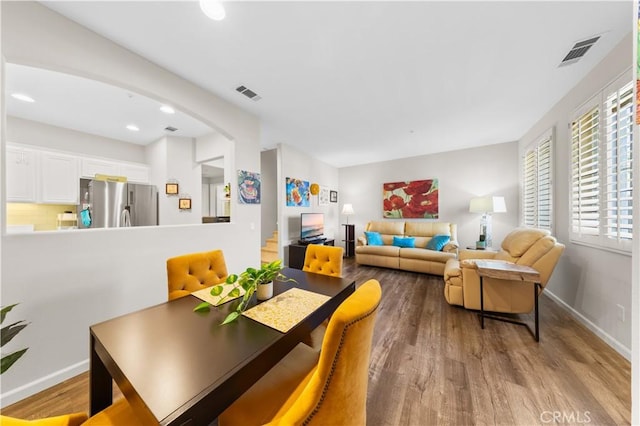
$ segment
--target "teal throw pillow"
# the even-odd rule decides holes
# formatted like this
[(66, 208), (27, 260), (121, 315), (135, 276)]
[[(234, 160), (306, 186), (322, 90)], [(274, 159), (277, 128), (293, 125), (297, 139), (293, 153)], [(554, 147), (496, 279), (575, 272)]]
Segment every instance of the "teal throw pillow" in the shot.
[(415, 246), (415, 237), (402, 237), (394, 236), (393, 239), (393, 245), (396, 246), (404, 248), (414, 248)]
[(432, 250), (438, 251), (442, 251), (442, 250), (446, 244), (450, 241), (450, 236), (446, 235), (434, 235), (431, 240), (427, 243), (426, 248)]
[(381, 236), (380, 233), (376, 232), (369, 232), (365, 231), (365, 233), (368, 245), (373, 246), (379, 246), (384, 244)]

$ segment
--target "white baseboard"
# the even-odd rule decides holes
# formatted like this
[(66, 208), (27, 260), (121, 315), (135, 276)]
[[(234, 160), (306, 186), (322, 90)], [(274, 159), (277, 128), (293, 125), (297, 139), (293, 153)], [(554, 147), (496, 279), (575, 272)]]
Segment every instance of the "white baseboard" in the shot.
[(87, 359), (76, 364), (70, 366), (46, 376), (9, 391), (0, 394), (0, 407), (5, 407), (37, 393), (59, 383), (89, 370), (89, 360)]
[(555, 302), (567, 311), (577, 320), (585, 326), (604, 341), (626, 359), (631, 362), (631, 350), (622, 344), (584, 316), (550, 291), (545, 289), (544, 294), (546, 295)]

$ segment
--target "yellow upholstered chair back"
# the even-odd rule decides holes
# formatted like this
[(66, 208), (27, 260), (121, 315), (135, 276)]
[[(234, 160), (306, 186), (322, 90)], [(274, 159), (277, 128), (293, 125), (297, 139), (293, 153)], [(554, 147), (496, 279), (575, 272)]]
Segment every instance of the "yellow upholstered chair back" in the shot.
[(134, 413), (126, 399), (122, 398), (110, 406), (88, 419), (86, 413), (77, 413), (34, 420), (23, 420), (5, 416), (0, 416), (0, 425), (3, 426), (100, 426), (138, 426), (143, 424), (140, 420)]
[(167, 267), (168, 285), (168, 299), (173, 300), (187, 295), (193, 292), (225, 281), (228, 275), (227, 268), (222, 250), (214, 250), (212, 251), (188, 254), (175, 257), (168, 259), (166, 263)]
[(370, 352), (375, 319), (381, 296), (381, 285), (375, 280), (369, 280), (361, 286), (341, 304), (331, 317), (323, 342), (318, 363), (306, 385), (297, 396), (293, 395), (279, 411), (271, 424), (289, 425), (366, 425), (366, 403)]
[(302, 270), (315, 273), (337, 277), (342, 277), (343, 251), (342, 247), (338, 247), (322, 245), (311, 244), (307, 246), (304, 263)]
[(5, 426), (81, 426), (87, 419), (87, 415), (84, 413), (76, 413), (72, 414), (58, 416), (34, 420), (25, 420), (4, 416), (0, 416), (0, 425)]

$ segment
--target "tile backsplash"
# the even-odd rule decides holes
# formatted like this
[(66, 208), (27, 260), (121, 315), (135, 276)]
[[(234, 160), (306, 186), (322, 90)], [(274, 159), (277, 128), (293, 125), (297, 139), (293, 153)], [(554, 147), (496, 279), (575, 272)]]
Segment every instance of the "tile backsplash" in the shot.
[(77, 205), (71, 205), (38, 204), (22, 203), (7, 203), (7, 225), (25, 225), (34, 224), (34, 231), (56, 230), (58, 226), (57, 218), (59, 214), (69, 211), (73, 213), (77, 213)]

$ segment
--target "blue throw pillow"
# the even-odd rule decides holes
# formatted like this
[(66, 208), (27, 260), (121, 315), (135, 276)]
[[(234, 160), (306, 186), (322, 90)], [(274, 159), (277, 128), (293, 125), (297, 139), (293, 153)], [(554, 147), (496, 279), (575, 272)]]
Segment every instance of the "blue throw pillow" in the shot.
[(450, 236), (446, 235), (434, 235), (431, 240), (427, 243), (426, 248), (432, 250), (438, 251), (442, 251), (442, 250), (446, 244), (450, 241)]
[(365, 233), (368, 245), (373, 246), (379, 246), (384, 244), (381, 236), (380, 233), (376, 232), (369, 232), (365, 231)]
[(393, 245), (396, 246), (404, 248), (414, 248), (415, 246), (415, 237), (402, 237), (394, 236), (393, 239)]

